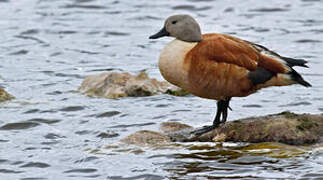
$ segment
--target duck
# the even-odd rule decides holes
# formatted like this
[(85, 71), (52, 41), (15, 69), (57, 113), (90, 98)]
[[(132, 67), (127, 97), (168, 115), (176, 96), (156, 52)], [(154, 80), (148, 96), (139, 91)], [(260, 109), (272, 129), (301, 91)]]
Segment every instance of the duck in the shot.
[(234, 97), (245, 97), (254, 93), (263, 88), (275, 86), (287, 86), (297, 84), (307, 87), (311, 87), (311, 84), (303, 79), (301, 75), (292, 68), (295, 66), (308, 67), (305, 60), (286, 57), (280, 55), (262, 45), (238, 38), (227, 34), (215, 33), (202, 34), (200, 27), (196, 20), (192, 16), (185, 14), (171, 15), (165, 20), (164, 25), (160, 31), (148, 38), (151, 39), (157, 39), (163, 37), (171, 37), (175, 38), (164, 47), (159, 56), (158, 66), (162, 76), (169, 82), (183, 89), (196, 96), (203, 98), (212, 99), (217, 101), (217, 110), (212, 125), (203, 127), (193, 132), (194, 134), (199, 135), (215, 129), (221, 124), (225, 123), (227, 119), (230, 100)]

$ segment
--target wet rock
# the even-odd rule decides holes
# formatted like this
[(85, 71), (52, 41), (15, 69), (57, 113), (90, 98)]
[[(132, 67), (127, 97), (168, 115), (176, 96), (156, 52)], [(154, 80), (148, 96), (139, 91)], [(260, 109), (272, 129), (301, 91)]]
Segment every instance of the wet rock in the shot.
[(194, 129), (194, 128), (188, 125), (182, 123), (176, 122), (162, 122), (159, 129), (171, 139), (171, 141), (186, 141), (187, 137), (190, 137), (191, 133)]
[(123, 142), (129, 144), (133, 144), (141, 146), (150, 146), (167, 144), (171, 142), (170, 137), (167, 136), (157, 132), (146, 130), (140, 130), (142, 131), (134, 132), (136, 133), (130, 135), (127, 137), (122, 139), (121, 142)]
[(165, 134), (151, 131), (139, 131), (122, 140), (124, 142), (139, 145), (155, 143), (167, 143), (171, 141), (188, 142), (248, 142), (252, 143), (273, 142), (282, 143), (292, 145), (302, 145), (323, 143), (323, 115), (300, 114), (296, 114), (289, 112), (282, 112), (282, 113), (258, 117), (254, 117), (228, 122), (214, 130), (199, 136), (192, 136), (192, 127), (188, 125), (176, 122), (168, 122), (162, 123), (160, 129)]
[(189, 129), (192, 130), (193, 128), (193, 127), (186, 124), (181, 123), (177, 122), (165, 122), (161, 123), (159, 130), (160, 129), (163, 133), (168, 133), (180, 131), (185, 129)]
[(107, 72), (102, 74), (91, 75), (87, 76), (82, 83), (79, 89), (80, 92), (90, 96), (98, 97), (113, 98), (125, 97), (129, 96), (133, 97), (148, 96), (165, 93), (173, 95), (182, 96), (189, 94), (181, 89), (167, 82), (161, 82), (149, 77), (145, 72), (142, 72), (137, 75), (132, 75), (128, 73), (113, 73)]
[(213, 137), (212, 141), (217, 142), (225, 142), (226, 138), (227, 140), (226, 134), (222, 133), (217, 134), (215, 137)]
[(2, 102), (13, 99), (15, 98), (4, 90), (5, 89), (0, 88), (0, 102)]
[(203, 134), (200, 136), (186, 139), (186, 141), (214, 141), (215, 138), (220, 135), (223, 137), (221, 141), (246, 142), (250, 142), (254, 143), (263, 142), (278, 142), (293, 145), (300, 145), (309, 144), (320, 143), (323, 138), (323, 115), (300, 114), (296, 114), (289, 112), (283, 112), (278, 114), (270, 115), (259, 117), (255, 117), (238, 120), (229, 122), (210, 132)]

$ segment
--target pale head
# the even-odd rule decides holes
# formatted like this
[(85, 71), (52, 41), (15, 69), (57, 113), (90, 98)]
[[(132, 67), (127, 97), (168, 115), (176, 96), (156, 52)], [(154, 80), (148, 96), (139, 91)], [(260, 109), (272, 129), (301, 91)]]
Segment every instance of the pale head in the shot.
[(174, 37), (180, 40), (190, 42), (198, 42), (202, 40), (202, 36), (201, 31), (199, 25), (195, 20), (194, 18), (188, 15), (174, 15), (167, 18), (164, 24), (164, 27), (157, 33), (156, 34), (149, 37), (151, 39), (156, 39), (165, 36), (169, 36)]

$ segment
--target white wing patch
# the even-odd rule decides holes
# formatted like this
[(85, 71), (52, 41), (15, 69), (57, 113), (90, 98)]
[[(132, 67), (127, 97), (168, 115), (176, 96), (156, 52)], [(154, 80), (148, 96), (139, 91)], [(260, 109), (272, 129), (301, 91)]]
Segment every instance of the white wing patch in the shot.
[(257, 44), (251, 43), (252, 46), (256, 49), (263, 55), (273, 59), (284, 65), (285, 69), (290, 72), (291, 71), (293, 70), (289, 67), (287, 62), (281, 58), (278, 54), (274, 52), (269, 50), (266, 48), (262, 46)]

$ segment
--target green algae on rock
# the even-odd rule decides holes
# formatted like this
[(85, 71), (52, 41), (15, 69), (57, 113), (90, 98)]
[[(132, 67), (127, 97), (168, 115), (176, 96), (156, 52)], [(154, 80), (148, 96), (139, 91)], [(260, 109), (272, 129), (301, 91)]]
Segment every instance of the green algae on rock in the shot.
[(4, 90), (5, 89), (0, 88), (0, 102), (2, 102), (14, 99), (15, 98)]
[(87, 76), (82, 83), (79, 89), (80, 92), (90, 96), (99, 97), (111, 98), (112, 99), (123, 97), (136, 97), (149, 96), (164, 93), (179, 96), (183, 96), (189, 94), (180, 88), (173, 85), (167, 82), (161, 82), (155, 79), (149, 77), (145, 72), (141, 72), (137, 75), (132, 75), (128, 73), (120, 73), (112, 72), (114, 73), (107, 72), (104, 73), (92, 75)]

